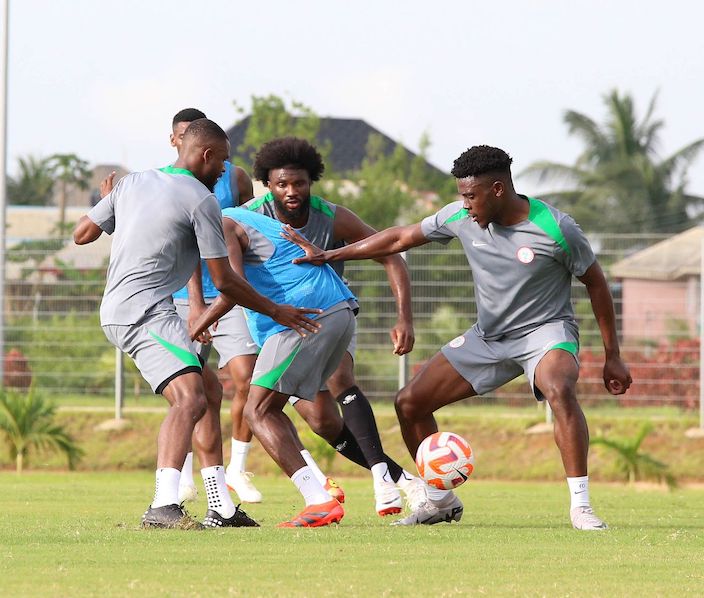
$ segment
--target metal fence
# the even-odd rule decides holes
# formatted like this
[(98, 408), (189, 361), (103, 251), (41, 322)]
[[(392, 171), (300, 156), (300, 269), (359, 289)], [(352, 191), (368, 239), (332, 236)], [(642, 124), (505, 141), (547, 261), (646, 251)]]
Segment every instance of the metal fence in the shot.
[[(98, 309), (104, 284), (107, 244), (77, 248), (69, 241), (50, 239), (16, 245), (7, 251), (5, 362), (5, 381), (8, 386), (25, 387), (32, 383), (39, 392), (66, 398), (113, 397), (115, 389), (115, 353), (99, 327)], [(432, 244), (412, 250), (407, 257), (412, 283), (416, 341), (415, 349), (402, 364), (393, 354), (388, 332), (395, 322), (395, 305), (383, 267), (372, 261), (347, 263), (345, 274), (361, 303), (356, 370), (359, 385), (372, 399), (391, 399), (399, 385), (399, 372), (412, 374), (445, 343), (473, 324), (476, 314), (471, 273), (462, 250), (455, 241), (448, 246)], [(693, 325), (674, 311), (669, 315), (658, 294), (639, 300), (652, 303), (651, 313), (665, 317), (665, 325), (659, 329), (646, 319), (636, 324), (641, 336), (623, 341), (622, 351), (632, 370), (634, 383), (629, 393), (616, 399), (605, 392), (601, 378), (602, 344), (583, 285), (574, 280), (573, 299), (581, 330), (581, 375), (578, 392), (583, 403), (631, 405), (671, 405), (695, 410), (699, 395), (699, 362), (698, 319)], [(665, 238), (661, 236), (622, 235), (592, 239), (603, 269), (618, 260)], [(481, 400), (506, 404), (524, 404), (531, 399), (527, 382), (520, 378)], [(147, 395), (151, 393), (129, 358), (125, 360), (126, 395)], [(624, 329), (622, 286), (612, 285), (620, 331)], [(674, 289), (692, 282), (671, 283)]]

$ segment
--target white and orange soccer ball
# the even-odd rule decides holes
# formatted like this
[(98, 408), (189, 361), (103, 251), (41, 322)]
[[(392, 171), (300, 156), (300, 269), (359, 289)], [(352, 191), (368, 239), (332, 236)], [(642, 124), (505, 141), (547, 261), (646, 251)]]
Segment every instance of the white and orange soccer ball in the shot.
[(466, 482), (474, 469), (474, 455), (471, 447), (467, 441), (457, 434), (448, 432), (436, 432), (423, 440), (419, 446), (416, 455), (416, 465), (420, 476), (430, 485), (440, 489), (452, 489)]

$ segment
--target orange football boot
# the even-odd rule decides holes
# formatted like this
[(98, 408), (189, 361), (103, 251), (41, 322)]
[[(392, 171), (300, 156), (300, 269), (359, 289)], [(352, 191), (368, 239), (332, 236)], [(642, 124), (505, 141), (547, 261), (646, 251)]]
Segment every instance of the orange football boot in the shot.
[(345, 501), (345, 494), (343, 489), (331, 478), (327, 478), (324, 488), (330, 495), (330, 496), (338, 501), (342, 505)]
[(315, 527), (320, 527), (329, 525), (333, 523), (339, 523), (344, 516), (344, 510), (337, 500), (334, 499), (329, 502), (307, 506), (304, 510), (291, 520), (280, 523), (277, 527), (284, 528)]

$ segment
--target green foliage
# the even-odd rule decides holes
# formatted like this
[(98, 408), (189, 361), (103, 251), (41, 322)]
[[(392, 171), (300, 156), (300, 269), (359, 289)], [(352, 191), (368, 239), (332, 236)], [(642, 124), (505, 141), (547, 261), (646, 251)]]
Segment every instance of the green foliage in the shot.
[(633, 438), (607, 438), (602, 436), (590, 439), (590, 444), (604, 447), (615, 453), (619, 467), (630, 484), (634, 483), (640, 478), (644, 479), (653, 478), (665, 483), (671, 488), (676, 487), (677, 483), (675, 478), (668, 470), (667, 465), (640, 450), (643, 441), (653, 429), (651, 423), (645, 423)]
[(104, 393), (112, 388), (112, 381), (100, 375), (96, 368), (96, 356), (111, 347), (101, 330), (97, 314), (81, 314), (71, 313), (67, 315), (52, 315), (51, 317), (34, 320), (29, 317), (17, 318), (9, 322), (6, 334), (6, 345), (10, 347), (14, 344), (26, 355), (32, 369), (33, 381), (36, 386), (58, 393), (70, 392), (80, 388), (89, 393)]
[(522, 173), (537, 176), (539, 180), (549, 179), (566, 183), (567, 189), (542, 195), (569, 212), (585, 229), (618, 232), (679, 232), (693, 225), (687, 211), (701, 212), (704, 205), (704, 198), (686, 192), (687, 171), (704, 146), (704, 138), (697, 139), (663, 160), (657, 154), (664, 121), (654, 118), (657, 94), (651, 100), (643, 120), (638, 119), (632, 97), (614, 90), (603, 98), (608, 110), (604, 124), (599, 124), (586, 115), (570, 110), (563, 115), (570, 134), (583, 140), (584, 150), (573, 166), (546, 161), (537, 162), (531, 165)]
[(48, 163), (48, 159), (30, 155), (18, 158), (19, 173), (17, 177), (8, 177), (7, 186), (8, 203), (12, 205), (32, 205), (43, 206), (50, 205), (55, 181)]
[(47, 161), (48, 168), (59, 184), (60, 193), (59, 196), (59, 219), (57, 226), (59, 232), (59, 236), (64, 236), (71, 231), (65, 220), (66, 197), (68, 185), (73, 185), (81, 189), (88, 189), (91, 173), (87, 161), (80, 158), (75, 154), (59, 154), (57, 153), (49, 157)]
[[(290, 136), (300, 137), (314, 143), (320, 127), (320, 119), (311, 108), (300, 102), (292, 100), (289, 108), (283, 99), (273, 94), (266, 96), (251, 96), (250, 120), (243, 142), (239, 147), (233, 149), (237, 163), (245, 165), (251, 168), (257, 149), (265, 143), (277, 137)], [(235, 105), (239, 113), (244, 113), (244, 109)], [(318, 150), (326, 157), (319, 146)]]
[(26, 395), (0, 390), (0, 432), (8, 446), (11, 458), (16, 462), (16, 473), (22, 474), (25, 460), (29, 457), (31, 451), (57, 451), (65, 454), (70, 470), (74, 468), (83, 453), (63, 427), (55, 423), (56, 407), (30, 389)]

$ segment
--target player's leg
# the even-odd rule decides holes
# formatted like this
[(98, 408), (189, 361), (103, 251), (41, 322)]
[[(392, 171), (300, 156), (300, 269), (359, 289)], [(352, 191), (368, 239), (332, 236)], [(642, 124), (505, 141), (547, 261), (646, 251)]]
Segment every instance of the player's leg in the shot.
[[(561, 340), (562, 348), (553, 348), (545, 353), (537, 364), (533, 377), (536, 396), (547, 400), (553, 412), (554, 422), (554, 438), (560, 452), (567, 478), (568, 488), (570, 492), (570, 517), (574, 528), (582, 530), (603, 530), (609, 528), (594, 512), (591, 506), (589, 491), (588, 466), (589, 433), (586, 419), (577, 400), (576, 385), (579, 375), (579, 366), (576, 358), (577, 342), (576, 333), (569, 339), (571, 331), (567, 326), (567, 340)], [(564, 326), (559, 325), (559, 333)]]
[(282, 331), (266, 340), (257, 360), (245, 412), (245, 416), (252, 430), (264, 448), (292, 480), (304, 497), (306, 508), (298, 517), (281, 525), (288, 527), (327, 525), (342, 518), (344, 512), (338, 502), (331, 498), (304, 460), (301, 454), (303, 447), (289, 419), (283, 412), (283, 407), (291, 395), (310, 400), (314, 397), (322, 382), (335, 368), (341, 359), (352, 333), (353, 313), (346, 304), (339, 304), (319, 316), (318, 320), (322, 326), (318, 334), (301, 337), (291, 330)]
[[(494, 389), (519, 375), (523, 369), (511, 360), (497, 358), (499, 354), (482, 338), (478, 336), (475, 329), (471, 329), (448, 343), (424, 365), (408, 385), (399, 391), (396, 400), (396, 409), (403, 437), (410, 454), (414, 458), (418, 447), (424, 438), (438, 430), (433, 413), (441, 407)], [(441, 522), (459, 521), (463, 513), (463, 504), (453, 492), (427, 486), (426, 490), (428, 501), (396, 524), (402, 525), (433, 524)]]
[(252, 443), (252, 432), (244, 416), (244, 410), (249, 392), (252, 372), (256, 361), (256, 355), (239, 355), (229, 360), (226, 366), (235, 387), (235, 391), (230, 408), (232, 424), (231, 433), (231, 459), (226, 471), (226, 478), (229, 488), (236, 492), (242, 502), (257, 503), (262, 502), (262, 496), (250, 479), (252, 474), (247, 471), (246, 462)]
[(424, 438), (439, 430), (433, 415), (435, 411), (444, 406), (476, 395), (474, 388), (457, 370), (448, 360), (442, 352), (437, 352), (396, 396), (395, 406), (405, 444), (413, 460), (418, 447)]
[(249, 391), (249, 387), (258, 349), (249, 332), (243, 310), (240, 306), (236, 306), (221, 318), (216, 329), (213, 333), (212, 344), (219, 356), (219, 369), (226, 369), (235, 388), (230, 410), (232, 422), (230, 461), (225, 474), (228, 487), (236, 493), (242, 502), (257, 503), (262, 501), (261, 493), (255, 488), (250, 479), (252, 474), (247, 472), (246, 461), (251, 445), (252, 433), (243, 415), (244, 408)]
[(282, 470), (288, 475), (303, 497), (306, 507), (297, 518), (280, 525), (287, 527), (317, 527), (340, 521), (344, 513), (338, 502), (329, 495), (306, 462), (301, 454), (303, 449), (292, 422), (282, 410), (290, 396), (261, 386), (252, 385), (244, 411), (245, 418), (262, 446)]
[(106, 335), (113, 344), (133, 358), (137, 367), (156, 394), (162, 394), (169, 403), (169, 410), (161, 425), (157, 443), (157, 466), (154, 498), (142, 519), (143, 527), (175, 527), (193, 523), (178, 505), (178, 486), (182, 467), (189, 445), (194, 426), (206, 411), (206, 401), (201, 378), (201, 366), (183, 323), (173, 310), (167, 309), (146, 315), (138, 326), (103, 326)]

